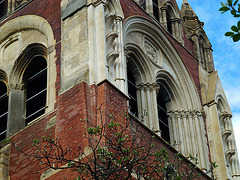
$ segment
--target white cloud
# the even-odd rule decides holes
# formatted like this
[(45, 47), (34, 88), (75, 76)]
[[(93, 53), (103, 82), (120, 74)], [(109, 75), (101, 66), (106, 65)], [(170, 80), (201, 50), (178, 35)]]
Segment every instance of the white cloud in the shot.
[(240, 87), (233, 87), (230, 89), (226, 89), (225, 91), (228, 101), (230, 105), (231, 108), (232, 106), (232, 109), (239, 109), (240, 101)]

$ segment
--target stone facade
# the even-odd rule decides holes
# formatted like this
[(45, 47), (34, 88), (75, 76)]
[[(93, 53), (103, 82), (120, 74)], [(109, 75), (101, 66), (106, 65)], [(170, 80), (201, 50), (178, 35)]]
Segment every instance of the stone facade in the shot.
[[(216, 161), (218, 166), (213, 173), (216, 179), (240, 179), (240, 170), (231, 118), (231, 112), (217, 73), (214, 68), (211, 45), (203, 28), (203, 22), (200, 21), (188, 2), (184, 0), (180, 11), (175, 0), (44, 0), (3, 0), (0, 15), (0, 81), (7, 91), (0, 91), (3, 95), (8, 97), (7, 112), (7, 118), (1, 120), (3, 124), (2, 139), (11, 137), (25, 152), (32, 152), (32, 139), (50, 135), (54, 138), (59, 138), (64, 146), (70, 143), (72, 150), (77, 150), (77, 143), (87, 143), (83, 141), (84, 124), (79, 120), (87, 118), (97, 122), (96, 108), (101, 105), (104, 112), (120, 117), (127, 110), (137, 118), (148, 111), (148, 116), (143, 119), (142, 124), (146, 131), (154, 132), (159, 138), (159, 147), (165, 147), (167, 140), (171, 145), (178, 144), (172, 147), (171, 153), (178, 151), (187, 158), (191, 155), (197, 156), (199, 160), (198, 171), (206, 172), (210, 169), (211, 163)], [(1, 149), (1, 157), (0, 176), (4, 179), (56, 179), (73, 178), (77, 176), (74, 172), (61, 170), (55, 171), (50, 169), (38, 174), (31, 174), (30, 170), (37, 170), (38, 166), (34, 159), (25, 157), (12, 146), (8, 145)], [(46, 78), (46, 89), (42, 89), (40, 80), (31, 88), (30, 82), (37, 78)], [(39, 61), (46, 62), (46, 67), (33, 75), (31, 69), (37, 69)], [(44, 103), (43, 107), (27, 115), (28, 111), (39, 102)], [(198, 179), (209, 179), (209, 174)], [(36, 118), (28, 120), (32, 115)], [(39, 88), (39, 91), (31, 91)], [(30, 91), (34, 95), (28, 95)]]

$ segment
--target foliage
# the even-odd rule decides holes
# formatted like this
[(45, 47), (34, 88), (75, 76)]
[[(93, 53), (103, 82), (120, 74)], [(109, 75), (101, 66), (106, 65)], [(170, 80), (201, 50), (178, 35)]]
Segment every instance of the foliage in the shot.
[(37, 159), (39, 163), (39, 171), (34, 173), (41, 172), (50, 168), (55, 170), (60, 169), (71, 169), (79, 174), (78, 180), (88, 178), (97, 180), (102, 179), (135, 179), (139, 180), (144, 179), (159, 180), (167, 179), (186, 180), (194, 179), (200, 176), (199, 171), (196, 170), (198, 162), (196, 158), (190, 155), (190, 159), (193, 163), (187, 160), (179, 153), (173, 154), (169, 152), (170, 145), (167, 144), (162, 148), (157, 147), (157, 141), (159, 141), (159, 137), (152, 133), (146, 133), (146, 130), (142, 129), (141, 121), (131, 120), (126, 113), (120, 121), (113, 116), (111, 114), (106, 121), (103, 117), (103, 111), (99, 110), (100, 113), (98, 122), (92, 122), (89, 119), (81, 120), (85, 125), (85, 129), (82, 142), (86, 142), (79, 145), (77, 149), (73, 151), (69, 145), (66, 147), (62, 146), (60, 140), (49, 137), (44, 137), (40, 140), (34, 139), (32, 144), (36, 151), (32, 154), (26, 153), (15, 144), (16, 148), (27, 156), (33, 157)]
[[(230, 11), (233, 16), (234, 17), (239, 18), (240, 16), (240, 4), (238, 4), (238, 1), (240, 0), (227, 0), (227, 2), (225, 3), (221, 2), (222, 7), (218, 10), (224, 13), (228, 11)], [(237, 25), (233, 25), (231, 28), (232, 31), (227, 32), (226, 31), (225, 36), (228, 36), (232, 38), (234, 42), (236, 42), (240, 40), (240, 21), (238, 21)]]

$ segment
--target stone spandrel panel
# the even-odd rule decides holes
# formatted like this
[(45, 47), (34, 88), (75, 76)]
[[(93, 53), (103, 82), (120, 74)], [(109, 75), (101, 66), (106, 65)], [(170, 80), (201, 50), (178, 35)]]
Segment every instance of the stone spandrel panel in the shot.
[(62, 52), (61, 69), (62, 67), (61, 74), (61, 91), (64, 91), (70, 88), (79, 82), (84, 81), (88, 81), (88, 40), (87, 13), (87, 9), (83, 9), (72, 16), (64, 20), (62, 24)]

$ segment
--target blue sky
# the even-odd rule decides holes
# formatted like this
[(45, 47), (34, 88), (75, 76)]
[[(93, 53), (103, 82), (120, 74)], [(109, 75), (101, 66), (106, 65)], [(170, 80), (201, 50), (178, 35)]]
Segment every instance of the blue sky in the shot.
[[(212, 45), (215, 68), (218, 72), (223, 87), (232, 111), (233, 116), (232, 119), (236, 141), (237, 144), (239, 157), (240, 157), (240, 42), (235, 43), (229, 38), (223, 35), (226, 31), (230, 31), (231, 26), (237, 24), (238, 19), (231, 16), (229, 12), (222, 14), (218, 10), (221, 6), (220, 2), (225, 2), (228, 0), (187, 0), (199, 18), (200, 21), (204, 22), (204, 29)], [(176, 0), (180, 8), (182, 4), (183, 0)]]

